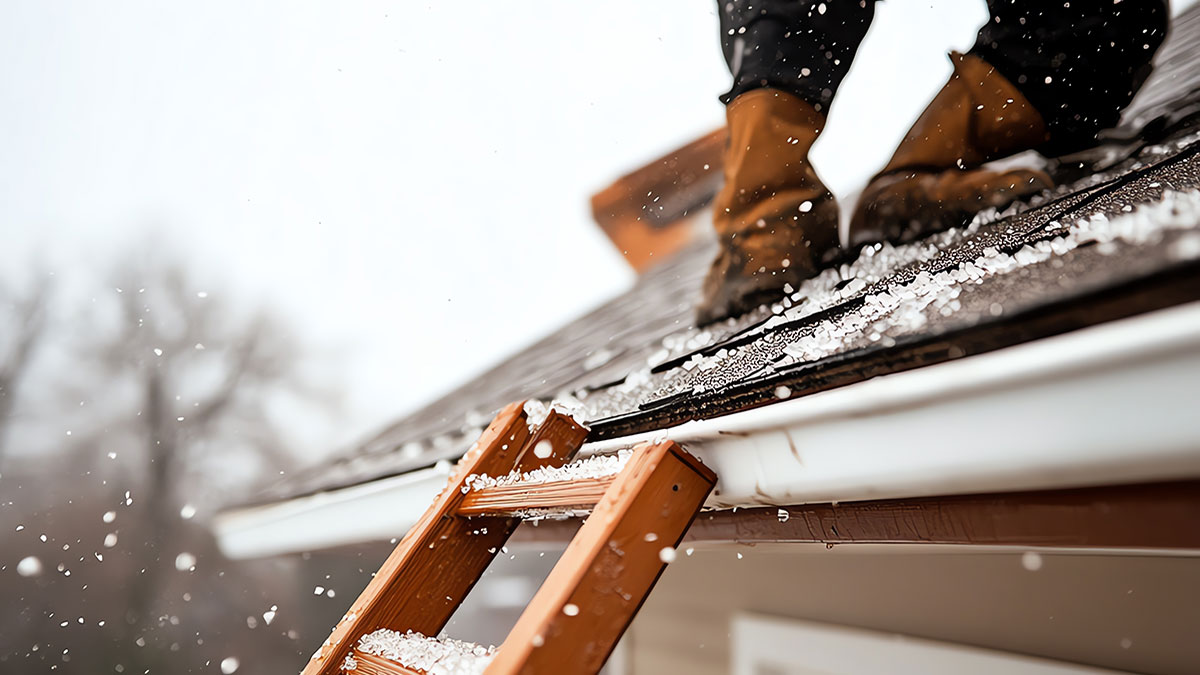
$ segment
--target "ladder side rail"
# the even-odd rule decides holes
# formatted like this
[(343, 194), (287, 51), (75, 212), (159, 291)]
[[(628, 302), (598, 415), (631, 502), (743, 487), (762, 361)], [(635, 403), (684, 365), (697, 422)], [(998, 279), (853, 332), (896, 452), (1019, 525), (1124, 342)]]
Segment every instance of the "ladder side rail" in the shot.
[(488, 675), (509, 675), (539, 673), (562, 675), (598, 673), (667, 564), (660, 552), (666, 547), (674, 551), (717, 481), (714, 473), (672, 441), (639, 447), (577, 533), (484, 672)]

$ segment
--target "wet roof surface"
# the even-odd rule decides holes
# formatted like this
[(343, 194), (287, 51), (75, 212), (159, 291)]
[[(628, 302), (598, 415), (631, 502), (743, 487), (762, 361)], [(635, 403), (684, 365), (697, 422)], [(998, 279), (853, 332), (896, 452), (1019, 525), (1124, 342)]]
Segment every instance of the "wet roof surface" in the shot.
[(1079, 155), (1052, 161), (1048, 168), (1061, 185), (1052, 193), (1000, 213), (982, 213), (968, 226), (904, 246), (879, 245), (865, 250), (856, 262), (826, 271), (775, 304), (745, 317), (700, 330), (692, 326), (692, 307), (716, 245), (711, 241), (699, 243), (641, 277), (632, 289), (508, 359), (466, 385), (392, 425), (362, 445), (267, 487), (254, 501), (265, 502), (368, 482), (460, 456), (503, 404), (524, 398), (554, 399), (590, 424), (593, 438), (613, 437), (733, 412), (894, 372), (989, 350), (1200, 298), (1200, 6), (1178, 17), (1152, 77), (1104, 145)]

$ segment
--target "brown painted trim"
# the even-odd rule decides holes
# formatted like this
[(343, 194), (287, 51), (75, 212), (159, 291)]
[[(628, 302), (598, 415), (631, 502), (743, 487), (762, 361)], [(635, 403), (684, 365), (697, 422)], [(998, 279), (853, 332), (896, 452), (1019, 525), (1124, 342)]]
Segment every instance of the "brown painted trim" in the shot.
[(710, 202), (722, 184), (723, 152), (727, 136), (725, 128), (721, 127), (648, 163), (644, 166), (618, 179), (591, 198), (593, 218), (634, 269), (640, 273), (667, 258), (693, 240), (694, 229), (688, 218)]
[(685, 213), (709, 202), (718, 190), (722, 181), (724, 150), (727, 140), (727, 129), (722, 126), (673, 150), (622, 176), (591, 197), (594, 220), (604, 228), (623, 218), (641, 219), (648, 227), (663, 227), (681, 218)]
[[(781, 543), (813, 543), (840, 544), (867, 543), (943, 544), (1088, 548), (1200, 550), (1200, 480), (1056, 490), (788, 506), (702, 512), (685, 537), (684, 542)], [(553, 521), (519, 528), (512, 541), (564, 541), (573, 536), (578, 521)]]

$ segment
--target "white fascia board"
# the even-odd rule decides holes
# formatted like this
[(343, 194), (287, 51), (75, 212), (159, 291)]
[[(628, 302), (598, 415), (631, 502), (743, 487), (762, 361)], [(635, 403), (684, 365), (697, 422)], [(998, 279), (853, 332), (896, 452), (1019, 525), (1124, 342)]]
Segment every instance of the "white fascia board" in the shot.
[[(776, 505), (1059, 488), (1200, 477), (1200, 302), (1188, 304), (966, 358), (885, 376), (727, 416), (692, 422), (656, 432), (586, 444), (586, 454), (630, 446), (643, 440), (670, 438), (680, 442), (719, 474), (709, 507)], [(215, 524), (221, 547), (231, 557), (253, 557), (400, 536), (419, 516), (445, 481), (445, 473), (427, 469), (359, 486), (225, 514)]]

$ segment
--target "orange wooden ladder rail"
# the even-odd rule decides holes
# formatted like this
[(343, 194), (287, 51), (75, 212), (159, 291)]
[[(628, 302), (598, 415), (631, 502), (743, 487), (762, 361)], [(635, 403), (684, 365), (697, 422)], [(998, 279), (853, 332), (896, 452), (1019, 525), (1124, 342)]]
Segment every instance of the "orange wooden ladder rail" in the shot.
[(307, 665), (301, 675), (338, 675), (351, 654), (363, 675), (418, 673), (389, 660), (353, 651), (360, 637), (382, 628), (436, 637), (519, 524), (518, 512), (533, 508), (577, 507), (593, 509), (484, 672), (488, 675), (527, 673), (581, 674), (598, 672), (666, 566), (661, 551), (678, 545), (717, 480), (714, 473), (671, 441), (639, 446), (616, 476), (538, 485), (509, 485), (475, 491), (465, 489), (471, 475), (498, 476), (568, 463), (583, 443), (588, 430), (565, 415), (553, 412), (531, 432), (522, 402), (505, 407), (454, 469), (445, 488), (401, 541)]

